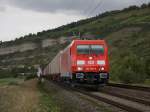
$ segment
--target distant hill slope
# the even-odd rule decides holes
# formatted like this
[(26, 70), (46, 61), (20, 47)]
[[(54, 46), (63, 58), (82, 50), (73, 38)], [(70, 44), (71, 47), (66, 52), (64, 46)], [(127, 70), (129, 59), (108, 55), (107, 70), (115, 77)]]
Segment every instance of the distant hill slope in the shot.
[[(0, 67), (7, 69), (25, 66), (31, 66), (40, 64), (43, 65), (47, 64), (56, 54), (59, 50), (64, 48), (69, 43), (72, 38), (72, 34), (78, 34), (79, 31), (83, 37), (87, 37), (92, 35), (92, 39), (104, 39), (107, 41), (109, 48), (109, 52), (111, 68), (111, 79), (116, 80), (121, 80), (125, 82), (138, 82), (145, 81), (145, 79), (150, 77), (150, 19), (150, 4), (146, 5), (145, 4), (140, 7), (132, 6), (121, 11), (117, 11), (107, 12), (98, 16), (77, 22), (69, 24), (65, 26), (62, 26), (56, 29), (40, 32), (36, 34), (31, 34), (9, 42), (5, 42), (0, 45)], [(19, 46), (29, 44), (30, 42), (29, 48), (22, 51)], [(10, 53), (2, 53), (2, 51), (7, 51), (12, 49), (13, 47), (14, 52)], [(134, 81), (134, 77), (137, 77), (136, 81)]]

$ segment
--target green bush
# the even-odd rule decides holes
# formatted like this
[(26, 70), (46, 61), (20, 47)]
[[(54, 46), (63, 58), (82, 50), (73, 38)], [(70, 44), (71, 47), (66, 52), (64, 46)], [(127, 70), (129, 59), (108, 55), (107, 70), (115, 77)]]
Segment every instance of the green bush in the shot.
[(31, 75), (26, 75), (24, 80), (29, 80), (35, 78), (37, 76), (34, 74), (29, 74)]
[(145, 62), (146, 61), (142, 60), (135, 55), (133, 54), (129, 54), (128, 56), (122, 57), (124, 58), (117, 60), (119, 61), (113, 64), (115, 65), (112, 65), (112, 69), (111, 74), (112, 72), (112, 79), (114, 80), (118, 80), (118, 78), (121, 82), (126, 83), (142, 83), (146, 80), (147, 76), (145, 69), (146, 68), (145, 63)]
[(145, 62), (145, 69), (147, 76), (148, 79), (150, 79), (150, 59), (147, 59)]
[(14, 75), (13, 73), (12, 75), (10, 70), (4, 70), (0, 69), (0, 78), (4, 78), (13, 77)]

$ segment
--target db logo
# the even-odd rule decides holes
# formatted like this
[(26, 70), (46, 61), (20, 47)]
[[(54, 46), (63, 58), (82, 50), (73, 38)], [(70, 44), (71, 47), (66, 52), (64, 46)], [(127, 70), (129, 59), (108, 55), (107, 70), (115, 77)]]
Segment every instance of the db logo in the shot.
[(88, 64), (94, 64), (94, 61), (88, 61)]

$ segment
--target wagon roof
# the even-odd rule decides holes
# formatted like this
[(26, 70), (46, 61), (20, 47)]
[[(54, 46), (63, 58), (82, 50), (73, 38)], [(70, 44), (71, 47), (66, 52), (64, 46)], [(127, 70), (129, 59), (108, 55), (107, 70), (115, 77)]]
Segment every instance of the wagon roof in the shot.
[(75, 40), (71, 43), (78, 44), (105, 44), (105, 40)]

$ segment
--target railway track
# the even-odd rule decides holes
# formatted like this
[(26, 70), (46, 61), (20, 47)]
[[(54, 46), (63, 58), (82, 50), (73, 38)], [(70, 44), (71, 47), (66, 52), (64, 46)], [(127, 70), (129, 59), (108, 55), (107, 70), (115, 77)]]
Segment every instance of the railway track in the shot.
[(150, 107), (149, 102), (147, 102), (143, 100), (136, 99), (127, 97), (126, 95), (126, 97), (122, 95), (111, 94), (103, 92), (98, 91), (98, 92), (89, 91), (79, 88), (71, 88), (70, 86), (66, 86), (65, 84), (65, 86), (61, 84), (57, 84), (60, 86), (70, 91), (74, 91), (80, 94), (82, 94), (86, 96), (90, 97), (98, 101), (107, 103), (108, 104), (109, 104), (122, 109), (123, 110), (130, 112), (150, 112)]
[(150, 101), (149, 100), (145, 100), (140, 98), (136, 98), (128, 95), (124, 95), (120, 94), (107, 91), (103, 90), (100, 92), (104, 93), (117, 97), (129, 100), (140, 103), (145, 105), (150, 106)]
[(108, 86), (117, 87), (129, 89), (131, 89), (143, 91), (150, 92), (150, 87), (138, 86), (130, 85), (126, 84), (112, 83), (108, 83)]
[(79, 92), (84, 94), (85, 95), (89, 96), (95, 99), (106, 103), (117, 107), (129, 112), (150, 112), (150, 107), (148, 106), (146, 106), (142, 104), (134, 102), (129, 100), (123, 99), (119, 97), (117, 97), (110, 95), (97, 92), (89, 93), (88, 93), (84, 91), (79, 91)]

